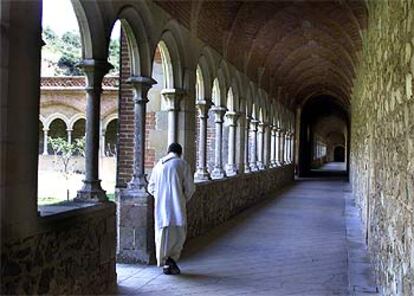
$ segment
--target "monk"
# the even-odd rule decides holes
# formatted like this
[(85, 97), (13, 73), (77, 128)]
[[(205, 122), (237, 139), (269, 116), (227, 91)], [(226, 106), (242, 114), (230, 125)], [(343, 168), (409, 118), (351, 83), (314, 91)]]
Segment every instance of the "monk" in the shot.
[(180, 270), (176, 262), (179, 258), (186, 238), (187, 225), (186, 204), (192, 196), (195, 190), (193, 178), (189, 165), (181, 158), (182, 152), (182, 147), (177, 143), (172, 143), (168, 148), (168, 154), (157, 163), (152, 172), (148, 187), (148, 191), (154, 197), (155, 201), (154, 213), (155, 215), (155, 237), (157, 264), (163, 267), (164, 274), (174, 275), (179, 274)]

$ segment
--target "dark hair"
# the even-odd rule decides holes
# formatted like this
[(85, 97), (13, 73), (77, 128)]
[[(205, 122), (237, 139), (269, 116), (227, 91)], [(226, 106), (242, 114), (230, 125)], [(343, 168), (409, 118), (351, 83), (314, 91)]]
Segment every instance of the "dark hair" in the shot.
[(173, 143), (169, 145), (168, 149), (168, 153), (172, 152), (177, 154), (179, 156), (183, 155), (182, 154), (182, 146), (180, 144), (176, 143)]

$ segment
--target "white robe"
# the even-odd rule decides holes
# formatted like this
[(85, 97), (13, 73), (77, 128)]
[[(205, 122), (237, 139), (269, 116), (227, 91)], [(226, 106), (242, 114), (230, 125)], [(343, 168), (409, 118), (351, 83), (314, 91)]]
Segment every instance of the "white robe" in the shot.
[(155, 226), (158, 229), (168, 226), (187, 226), (186, 203), (192, 196), (195, 190), (195, 187), (192, 174), (188, 164), (174, 153), (170, 153), (157, 163), (152, 172), (149, 183), (148, 188), (149, 193), (155, 197)]
[(178, 260), (186, 237), (187, 220), (186, 205), (187, 201), (191, 198), (195, 190), (195, 187), (190, 168), (186, 162), (173, 153), (170, 153), (157, 163), (152, 172), (148, 187), (149, 193), (154, 196), (155, 202), (154, 212), (155, 218), (155, 236), (156, 250), (158, 266), (162, 266), (168, 257)]

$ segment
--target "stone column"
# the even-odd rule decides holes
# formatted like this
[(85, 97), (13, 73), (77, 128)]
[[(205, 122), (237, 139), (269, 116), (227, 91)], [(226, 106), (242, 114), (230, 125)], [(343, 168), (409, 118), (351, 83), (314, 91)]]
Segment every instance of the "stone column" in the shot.
[(276, 134), (275, 153), (276, 165), (279, 166), (281, 165), (280, 156), (280, 128), (276, 127)]
[(249, 152), (250, 138), (249, 136), (250, 132), (250, 128), (251, 116), (247, 115), (246, 116), (245, 137), (245, 141), (244, 143), (245, 147), (244, 152), (244, 172), (246, 173), (250, 173), (251, 171), (250, 165), (249, 162)]
[(257, 165), (260, 171), (265, 169), (264, 160), (264, 145), (265, 139), (264, 135), (265, 131), (265, 124), (261, 122), (260, 122), (258, 126), (258, 133), (257, 138), (258, 136), (258, 156)]
[(215, 161), (214, 168), (211, 175), (212, 179), (220, 179), (226, 177), (225, 172), (222, 165), (222, 145), (223, 137), (222, 139), (223, 119), (224, 115), (226, 111), (226, 108), (218, 106), (211, 109), (214, 113), (215, 117)]
[(235, 112), (228, 112), (227, 111), (226, 116), (229, 121), (229, 133), (228, 140), (229, 138), (228, 147), (228, 159), (226, 167), (226, 175), (229, 176), (233, 176), (237, 175), (236, 158), (235, 144), (236, 138), (236, 127), (238, 116), (239, 115)]
[(271, 128), (270, 124), (266, 124), (265, 126), (264, 135), (264, 164), (265, 168), (271, 168)]
[(105, 147), (106, 143), (105, 140), (105, 136), (106, 130), (104, 129), (101, 130), (101, 136), (100, 134), (101, 140), (101, 148), (100, 146), (101, 152), (101, 156), (103, 157), (107, 156), (105, 154)]
[(277, 167), (276, 147), (276, 144), (277, 130), (275, 126), (272, 126), (271, 129), (271, 157), (270, 164), (271, 162), (271, 167)]
[(284, 138), (285, 140), (284, 134), (284, 130), (281, 129), (279, 132), (279, 163), (282, 167), (285, 163), (284, 160)]
[(127, 80), (132, 86), (134, 93), (134, 154), (133, 175), (126, 188), (118, 190), (118, 218), (119, 224), (117, 261), (125, 263), (145, 263), (147, 264), (155, 262), (155, 252), (153, 209), (154, 209), (153, 198), (147, 191), (147, 182), (144, 165), (145, 155), (145, 131), (147, 95), (149, 90), (155, 82), (152, 78), (137, 76), (132, 76)]
[(207, 169), (207, 129), (208, 111), (211, 105), (211, 101), (199, 101), (196, 105), (199, 113), (200, 129), (199, 133), (200, 137), (199, 142), (199, 162), (194, 177), (196, 181), (201, 181), (210, 180), (211, 177)]
[(93, 60), (84, 60), (79, 66), (85, 73), (87, 82), (86, 91), (87, 95), (86, 120), (86, 132), (85, 155), (85, 176), (83, 188), (77, 193), (77, 200), (93, 200), (106, 201), (107, 197), (104, 190), (101, 187), (98, 171), (99, 171), (99, 151), (100, 121), (100, 109), (102, 86), (102, 81), (104, 76), (112, 67), (107, 61)]
[(292, 160), (290, 156), (291, 155), (291, 151), (292, 145), (291, 146), (292, 140), (292, 134), (290, 131), (288, 135), (288, 140), (286, 146), (287, 144), (287, 154), (286, 159), (287, 157), (287, 161), (290, 165), (292, 162)]
[(259, 121), (254, 119), (252, 120), (251, 121), (251, 129), (250, 129), (252, 136), (252, 145), (250, 163), (250, 168), (252, 172), (258, 171), (259, 169), (257, 165), (257, 134)]
[(70, 129), (67, 129), (67, 140), (70, 145), (72, 142), (72, 131), (74, 130)]
[(288, 164), (290, 164), (289, 156), (290, 140), (290, 134), (291, 133), (287, 132), (286, 133), (285, 139), (286, 137), (285, 144), (285, 162)]
[(44, 134), (43, 151), (43, 155), (48, 155), (48, 133), (49, 129), (45, 128), (43, 130)]
[(178, 113), (180, 110), (180, 103), (183, 93), (181, 90), (175, 89), (165, 89), (161, 91), (161, 93), (168, 103), (168, 145), (175, 142), (178, 142)]

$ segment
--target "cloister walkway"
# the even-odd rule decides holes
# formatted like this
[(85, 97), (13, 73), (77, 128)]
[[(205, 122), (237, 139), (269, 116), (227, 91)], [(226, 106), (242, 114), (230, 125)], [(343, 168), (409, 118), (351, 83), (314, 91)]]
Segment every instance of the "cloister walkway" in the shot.
[(371, 280), (369, 266), (359, 229), (359, 223), (355, 208), (346, 196), (347, 183), (338, 177), (328, 179), (307, 179), (299, 180), (277, 197), (273, 197), (259, 205), (244, 212), (230, 221), (204, 236), (190, 241), (187, 245), (180, 264), (183, 273), (179, 276), (166, 276), (155, 266), (118, 265), (118, 293), (134, 295), (304, 295), (346, 295), (353, 290), (355, 295), (374, 295), (376, 290)]

